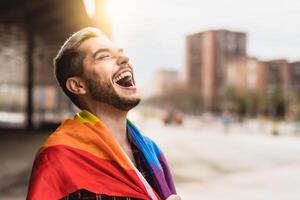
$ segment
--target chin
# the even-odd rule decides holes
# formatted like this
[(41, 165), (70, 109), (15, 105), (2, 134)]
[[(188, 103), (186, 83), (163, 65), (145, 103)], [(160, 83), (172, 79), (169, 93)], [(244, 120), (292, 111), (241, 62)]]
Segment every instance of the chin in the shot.
[(114, 104), (115, 107), (119, 109), (124, 111), (128, 111), (132, 109), (138, 105), (140, 103), (141, 99), (139, 98), (124, 98), (120, 97), (121, 101), (118, 102)]
[(119, 94), (118, 92), (119, 97), (124, 100), (128, 102), (137, 102), (135, 101), (140, 102), (141, 100), (141, 98), (139, 94), (137, 93), (129, 95), (127, 94), (128, 95), (124, 94)]

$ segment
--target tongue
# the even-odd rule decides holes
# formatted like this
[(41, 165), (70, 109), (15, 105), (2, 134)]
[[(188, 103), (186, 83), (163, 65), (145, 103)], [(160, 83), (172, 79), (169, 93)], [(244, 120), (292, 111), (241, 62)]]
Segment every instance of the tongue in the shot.
[(124, 87), (128, 87), (132, 86), (132, 84), (131, 77), (127, 76), (128, 77), (125, 77), (116, 82), (117, 84)]

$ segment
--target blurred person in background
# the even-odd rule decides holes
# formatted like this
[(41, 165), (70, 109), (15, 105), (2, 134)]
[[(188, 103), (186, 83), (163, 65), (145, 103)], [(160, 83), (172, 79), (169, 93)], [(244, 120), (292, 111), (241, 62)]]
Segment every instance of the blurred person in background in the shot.
[(33, 167), (27, 196), (27, 200), (82, 199), (128, 199), (159, 199), (176, 200), (180, 199), (176, 192), (172, 176), (165, 158), (158, 146), (150, 139), (142, 135), (136, 127), (126, 118), (128, 111), (140, 103), (140, 97), (135, 84), (132, 66), (122, 50), (113, 43), (99, 30), (95, 28), (84, 28), (71, 36), (63, 45), (54, 60), (54, 70), (57, 81), (64, 92), (76, 106), (82, 110), (71, 119), (65, 120), (48, 138), (38, 152)]
[(221, 117), (222, 119), (222, 121), (224, 129), (224, 133), (227, 134), (229, 132), (229, 128), (232, 118), (232, 113), (228, 110), (224, 110)]

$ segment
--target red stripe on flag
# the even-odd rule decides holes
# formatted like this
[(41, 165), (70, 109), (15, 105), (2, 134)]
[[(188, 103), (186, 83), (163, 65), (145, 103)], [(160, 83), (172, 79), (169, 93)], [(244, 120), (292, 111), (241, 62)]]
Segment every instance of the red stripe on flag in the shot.
[(36, 158), (31, 176), (31, 181), (29, 185), (27, 200), (56, 200), (80, 189), (85, 189), (98, 194), (104, 194), (112, 196), (122, 196), (145, 199), (150, 199), (145, 188), (139, 179), (134, 170), (127, 170), (120, 167), (115, 161), (101, 159), (85, 151), (63, 145), (56, 145), (47, 148)]

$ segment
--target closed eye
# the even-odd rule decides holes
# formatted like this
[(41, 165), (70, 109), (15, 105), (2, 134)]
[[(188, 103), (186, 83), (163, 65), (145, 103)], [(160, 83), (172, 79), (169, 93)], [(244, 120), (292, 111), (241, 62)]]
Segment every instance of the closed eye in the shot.
[(99, 55), (95, 58), (98, 60), (102, 60), (106, 58), (109, 58), (110, 56), (110, 54), (102, 54), (100, 55)]

